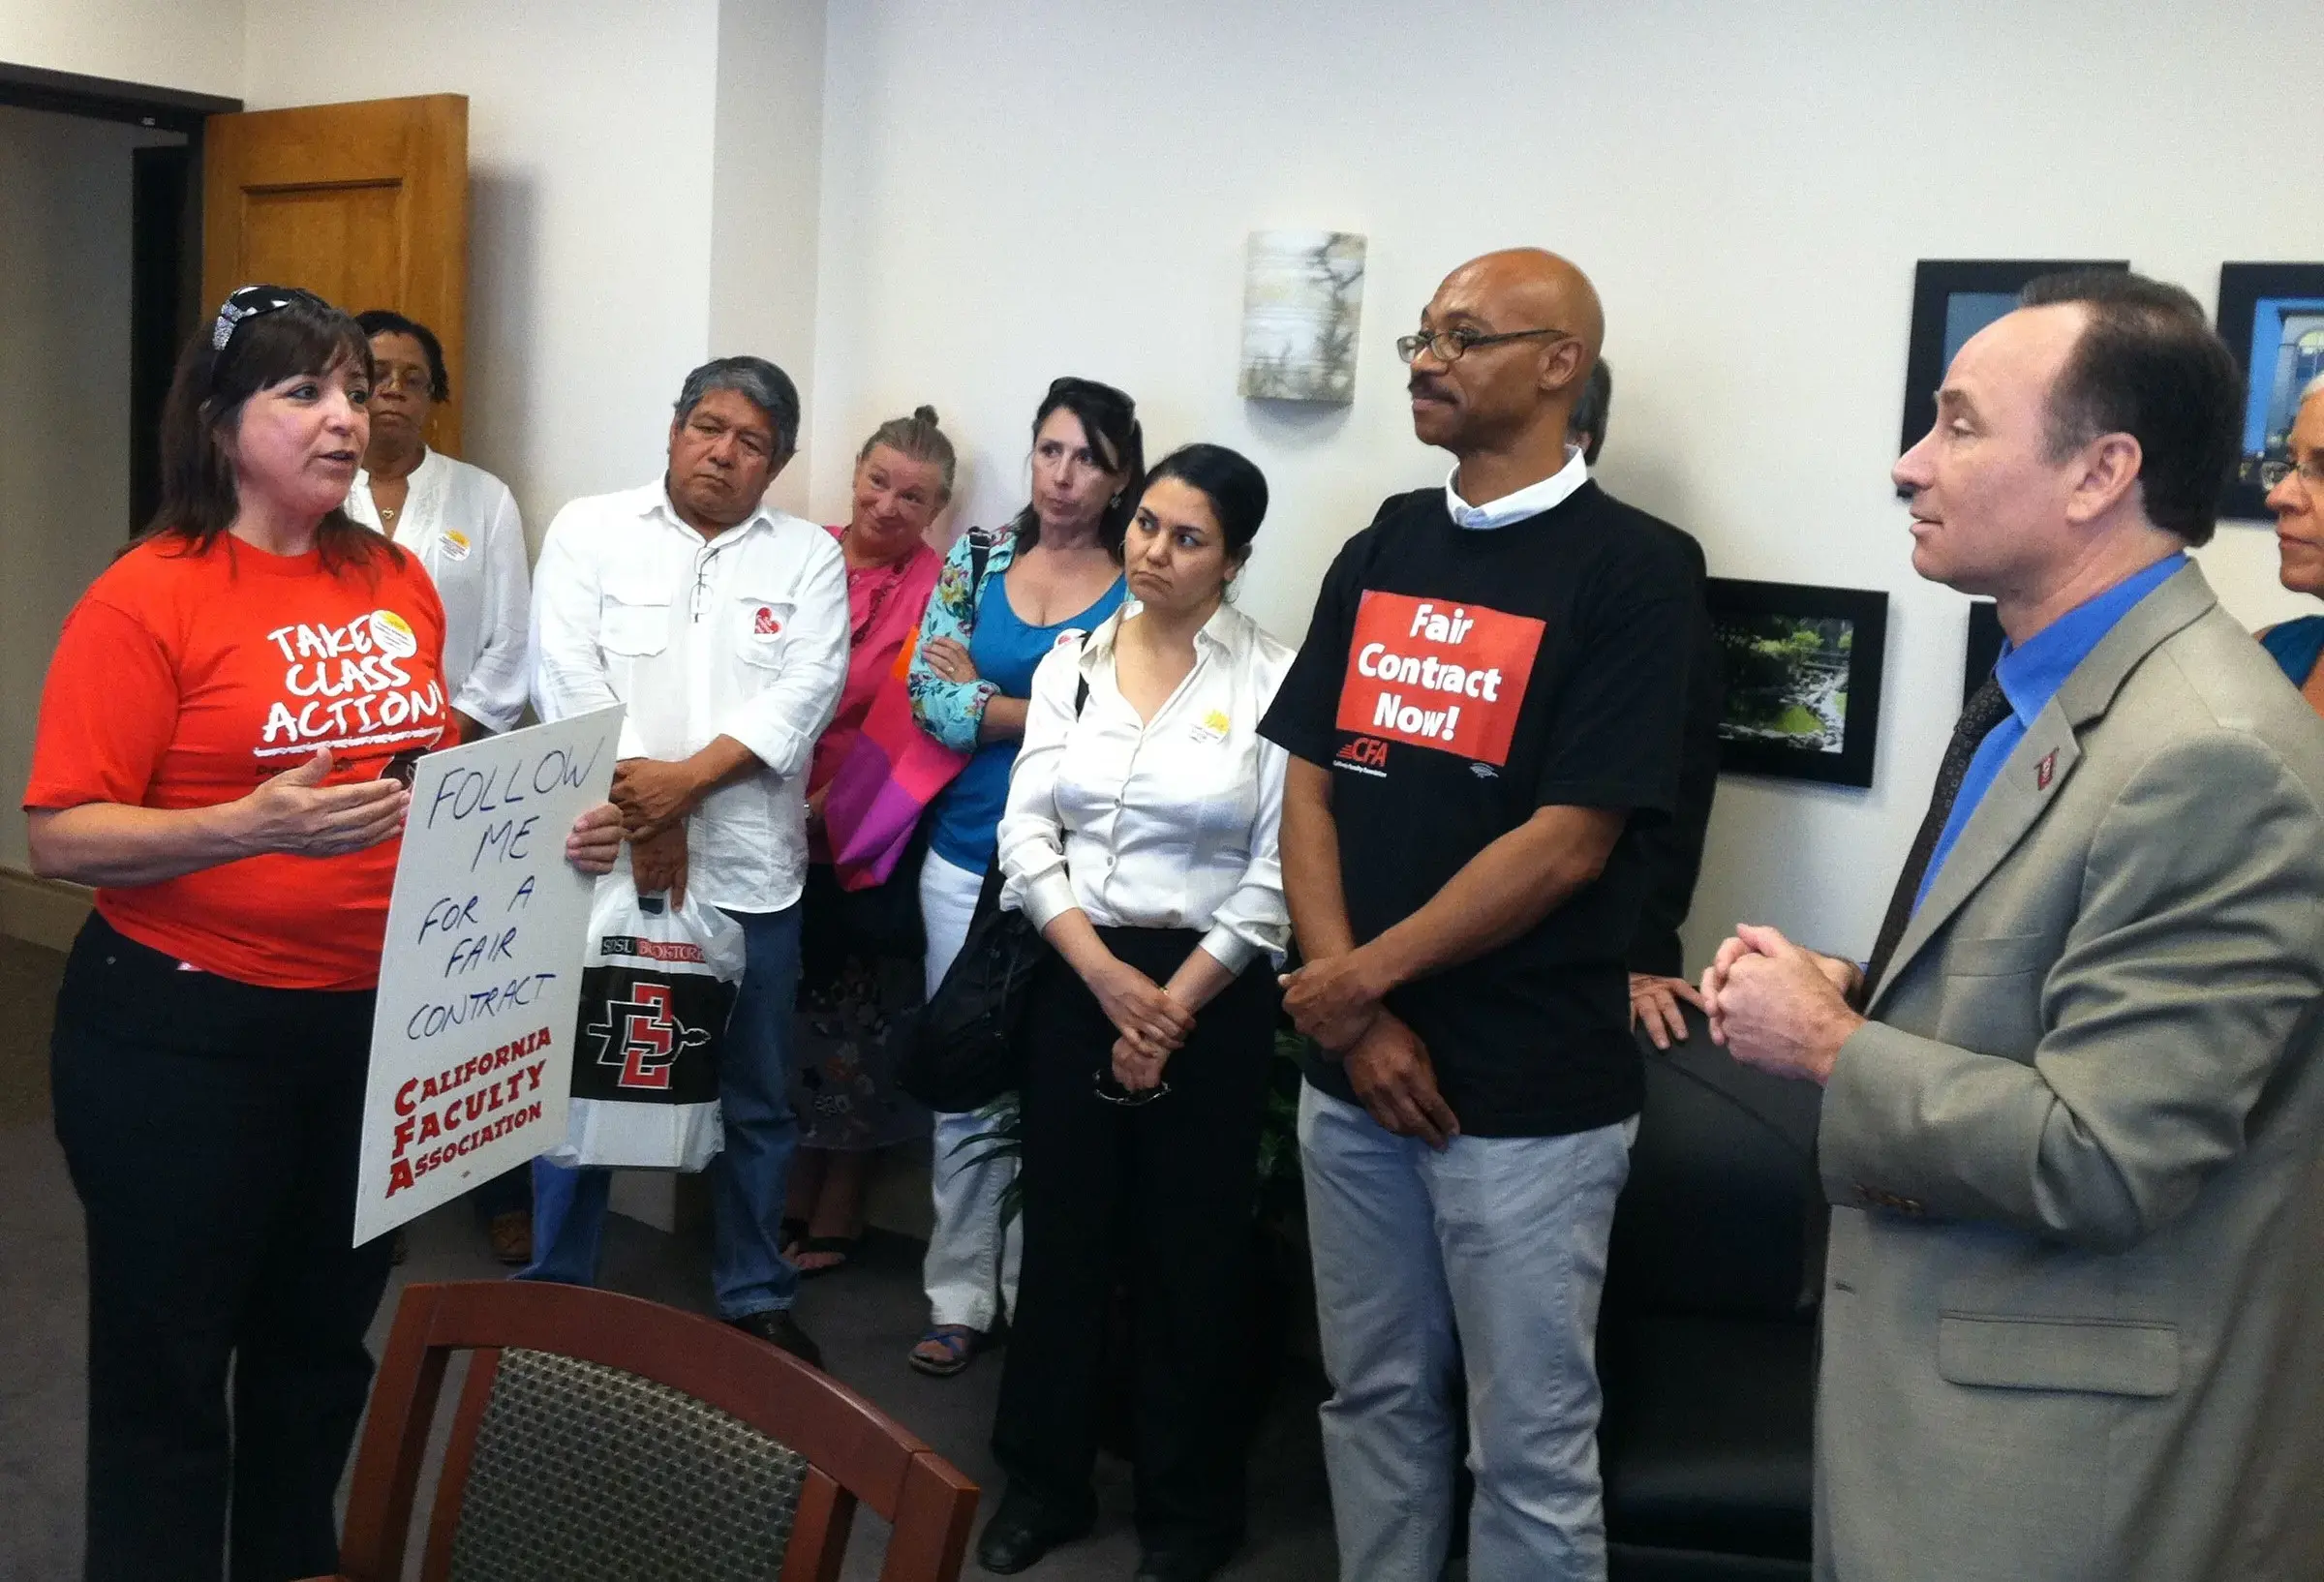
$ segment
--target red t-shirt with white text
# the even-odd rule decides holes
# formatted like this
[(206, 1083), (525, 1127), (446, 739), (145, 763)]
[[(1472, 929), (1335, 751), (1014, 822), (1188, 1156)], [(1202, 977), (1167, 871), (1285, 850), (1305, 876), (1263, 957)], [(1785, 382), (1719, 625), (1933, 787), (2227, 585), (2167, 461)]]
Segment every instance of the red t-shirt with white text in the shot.
[[(229, 537), (199, 554), (179, 540), (152, 539), (130, 550), (96, 581), (68, 617), (46, 683), (25, 807), (61, 809), (100, 801), (171, 810), (229, 804), (327, 745), (335, 755), (331, 785), (377, 778), (396, 753), (452, 742), (442, 672), (443, 611), (428, 573), (410, 556), (325, 571), (319, 553), (276, 557)], [(375, 987), (400, 837), (329, 859), (272, 854), (241, 859), (150, 886), (99, 889), (97, 908), (120, 933), (199, 968), (245, 983), (287, 989), (357, 989)]]

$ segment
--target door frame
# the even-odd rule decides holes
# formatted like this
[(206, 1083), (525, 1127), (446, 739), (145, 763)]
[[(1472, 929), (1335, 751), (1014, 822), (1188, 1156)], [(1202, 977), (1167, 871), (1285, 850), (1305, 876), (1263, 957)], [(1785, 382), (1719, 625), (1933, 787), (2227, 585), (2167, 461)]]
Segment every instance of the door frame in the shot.
[(70, 74), (0, 61), (0, 104), (16, 107), (117, 121), (184, 133), (199, 144), (207, 115), (242, 111), (242, 101), (166, 87)]
[(155, 466), (161, 410), (179, 349), (200, 313), (202, 150), (207, 116), (243, 110), (242, 101), (166, 87), (64, 73), (0, 61), (0, 106), (110, 121), (179, 133), (186, 137), (180, 171), (150, 192), (140, 170), (133, 215), (133, 252), (130, 437), (132, 490), (127, 532), (134, 534), (145, 527), (158, 487)]

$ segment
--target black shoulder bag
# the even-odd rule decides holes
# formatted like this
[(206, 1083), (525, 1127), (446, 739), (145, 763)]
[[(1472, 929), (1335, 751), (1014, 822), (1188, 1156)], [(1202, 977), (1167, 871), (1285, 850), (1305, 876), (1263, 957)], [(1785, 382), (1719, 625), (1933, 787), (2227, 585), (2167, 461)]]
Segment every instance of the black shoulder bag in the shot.
[[(1030, 981), (1052, 949), (1023, 909), (1002, 910), (997, 902), (1004, 883), (997, 855), (986, 874), (961, 949), (919, 1017), (897, 1074), (900, 1087), (934, 1110), (957, 1113), (977, 1110), (1022, 1085), (1025, 1069), (1022, 1033)], [(1078, 685), (1073, 713), (1078, 721), (1090, 690), (1086, 676)]]

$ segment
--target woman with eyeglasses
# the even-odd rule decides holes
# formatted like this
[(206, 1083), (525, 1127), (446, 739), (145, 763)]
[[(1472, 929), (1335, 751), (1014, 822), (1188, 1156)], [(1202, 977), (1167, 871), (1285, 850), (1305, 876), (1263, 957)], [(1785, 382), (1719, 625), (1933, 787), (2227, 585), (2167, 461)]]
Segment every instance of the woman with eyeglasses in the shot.
[(1135, 1317), (1135, 1453), (1142, 1580), (1200, 1582), (1224, 1565), (1243, 1536), (1243, 1455), (1238, 1423), (1260, 1127), (1289, 925), (1277, 847), (1286, 754), (1257, 730), (1295, 654), (1225, 601), (1265, 514), (1269, 490), (1257, 467), (1226, 447), (1195, 443), (1170, 454), (1148, 474), (1123, 539), (1113, 541), (1134, 600), (1084, 639), (1060, 643), (1038, 668), (998, 838), (1004, 908), (1021, 908), (1054, 948), (1027, 990), (1022, 1173), (1026, 1251), (993, 1442), (1009, 1488), (978, 1549), (986, 1569), (1016, 1572), (1090, 1525), (1107, 1306), (1116, 1268), (1127, 1263)]
[[(931, 807), (930, 850), (921, 874), (920, 898), (926, 937), (925, 984), (932, 995), (961, 947), (995, 849), (995, 832), (1024, 725), (1034, 668), (1057, 643), (1094, 628), (1119, 606), (1125, 592), (1116, 555), (1144, 468), (1143, 438), (1132, 398), (1110, 385), (1070, 376), (1052, 382), (1032, 425), (1031, 501), (997, 533), (973, 529), (951, 547), (923, 623), (907, 681), (915, 718), (939, 744), (973, 757)], [(933, 1161), (934, 1221), (924, 1269), (932, 1325), (909, 1353), (913, 1368), (940, 1378), (964, 1370), (1015, 1301), (1021, 1236), (1002, 1205), (1015, 1167), (977, 1139), (994, 1125), (985, 1114), (936, 1114)]]
[[(372, 434), (345, 508), (351, 519), (382, 534), (415, 559), (433, 579), (444, 611), (443, 679), (461, 740), (472, 741), (515, 727), (525, 707), (528, 682), (529, 569), (522, 523), (511, 491), (491, 472), (430, 448), (424, 436), (437, 408), (451, 397), (449, 379), (440, 340), (429, 327), (391, 310), (372, 309), (356, 317), (370, 343), (375, 378), (368, 405)], [(493, 1254), (504, 1264), (519, 1267), (532, 1260), (530, 1171), (521, 1166), (476, 1187), (472, 1194)]]
[[(397, 766), (453, 739), (440, 597), (417, 560), (348, 517), (343, 506), (368, 439), (372, 351), (357, 321), (306, 291), (250, 286), (235, 292), (180, 359), (162, 417), (162, 502), (152, 527), (101, 575), (67, 618), (46, 682), (25, 805), (34, 871), (96, 887), (95, 909), (69, 957), (51, 1038), (54, 1122), (84, 1214), (89, 1282), (86, 1573), (93, 1578), (198, 1578), (271, 1582), (330, 1571), (337, 1560), (332, 1501), (372, 1375), (364, 1338), (388, 1276), (389, 1236), (350, 1248), (375, 989), (408, 795)], [(620, 813), (609, 803), (583, 816), (565, 840), (566, 858), (588, 872), (609, 871), (621, 842)]]
[(418, 560), (436, 584), (446, 613), (444, 679), (464, 740), (511, 729), (524, 712), (528, 683), (529, 570), (522, 524), (511, 491), (492, 473), (431, 448), (424, 436), (436, 410), (451, 396), (441, 342), (429, 327), (389, 310), (374, 309), (357, 316), (371, 347), (377, 376), (369, 404), (371, 438), (346, 510), (356, 521), (379, 532)]
[[(2288, 590), (2324, 598), (2324, 376), (2306, 387), (2287, 440), (2288, 460), (2265, 465), (2261, 478), (2268, 486), (2267, 503), (2277, 516), (2280, 583)], [(2324, 615), (2302, 617), (2260, 631), (2259, 640), (2319, 714), (2324, 714), (2324, 666), (2317, 661), (2324, 653)]]

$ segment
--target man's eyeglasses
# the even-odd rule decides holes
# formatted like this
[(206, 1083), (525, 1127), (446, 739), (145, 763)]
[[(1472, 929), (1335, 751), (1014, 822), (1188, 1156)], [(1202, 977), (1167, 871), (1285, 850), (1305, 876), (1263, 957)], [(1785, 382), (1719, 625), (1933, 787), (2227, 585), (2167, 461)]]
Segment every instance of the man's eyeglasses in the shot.
[(2298, 463), (2282, 462), (2264, 463), (2259, 470), (2260, 482), (2264, 488), (2272, 490), (2296, 473), (2309, 489), (2324, 494), (2324, 454)]
[(1454, 329), (1405, 335), (1394, 341), (1395, 350), (1403, 362), (1411, 364), (1424, 347), (1440, 362), (1448, 366), (1458, 361), (1467, 351), (1476, 348), (1540, 336), (1573, 339), (1571, 333), (1553, 328), (1539, 328), (1488, 334), (1465, 329)]

